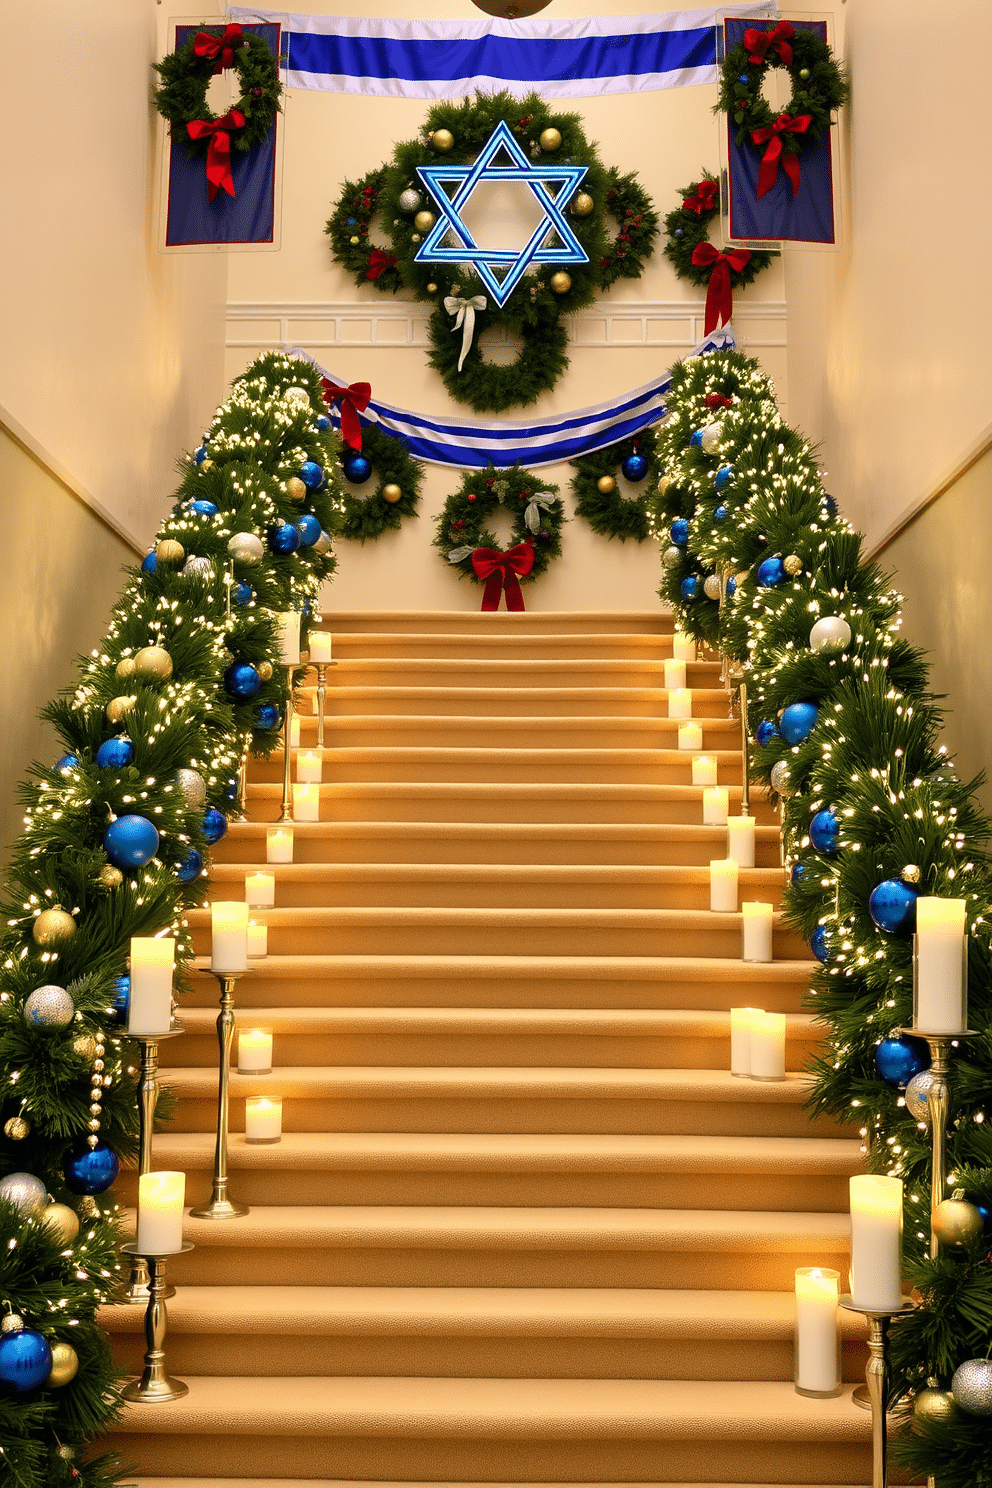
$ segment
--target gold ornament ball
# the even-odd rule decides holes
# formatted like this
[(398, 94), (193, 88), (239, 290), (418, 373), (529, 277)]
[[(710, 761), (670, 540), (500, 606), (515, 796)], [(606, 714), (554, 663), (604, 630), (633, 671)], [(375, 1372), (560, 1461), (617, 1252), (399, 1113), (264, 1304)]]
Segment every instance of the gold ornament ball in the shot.
[(79, 1359), (75, 1350), (68, 1342), (56, 1341), (51, 1344), (52, 1360), (52, 1367), (46, 1383), (49, 1387), (58, 1388), (70, 1383), (78, 1371)]
[(136, 677), (150, 680), (165, 681), (172, 677), (173, 665), (170, 655), (162, 646), (150, 645), (137, 651), (133, 659), (133, 670)]
[(40, 1223), (47, 1228), (54, 1231), (60, 1243), (65, 1246), (71, 1245), (80, 1231), (79, 1218), (73, 1209), (63, 1203), (53, 1203), (41, 1212)]
[(135, 669), (134, 659), (131, 657), (124, 657), (117, 665), (115, 672), (115, 676), (122, 681), (126, 681), (133, 673)]
[(352, 236), (349, 241), (351, 246), (358, 246), (360, 242), (360, 238), (357, 236)]
[(962, 1191), (955, 1191), (954, 1196), (941, 1202), (934, 1208), (931, 1219), (933, 1234), (941, 1245), (951, 1250), (962, 1250), (981, 1234), (983, 1229), (983, 1218), (978, 1208), (963, 1198)]
[(32, 929), (32, 935), (36, 944), (44, 949), (55, 949), (67, 943), (76, 934), (76, 925), (71, 915), (58, 906), (41, 912), (35, 919)]
[(414, 219), (414, 224), (418, 231), (422, 233), (429, 232), (434, 225), (436, 219), (433, 213), (427, 210), (422, 210), (417, 213)]
[(198, 469), (201, 474), (206, 473), (214, 468), (214, 463), (211, 459), (207, 458), (200, 463)]
[(607, 495), (612, 493), (616, 487), (616, 482), (614, 477), (609, 475), (605, 475), (597, 480), (597, 490), (602, 494)]
[(292, 476), (286, 479), (285, 485), (286, 493), (290, 500), (302, 502), (306, 498), (307, 492), (307, 488), (302, 479), (297, 476)]
[(97, 876), (97, 882), (102, 888), (111, 889), (120, 887), (125, 879), (121, 870), (112, 864), (106, 864), (99, 872)]
[(263, 660), (254, 664), (259, 676), (263, 682), (270, 680), (273, 674), (273, 666), (269, 661)]
[(786, 572), (793, 576), (797, 575), (802, 572), (803, 566), (802, 559), (796, 555), (787, 555), (783, 561), (783, 566)]
[(127, 713), (133, 708), (136, 702), (136, 697), (122, 695), (114, 698), (106, 705), (105, 712), (106, 717), (109, 722), (116, 725), (122, 721)]
[(94, 1197), (89, 1195), (81, 1197), (78, 1204), (78, 1213), (85, 1218), (95, 1218), (99, 1216), (101, 1211)]
[(539, 137), (539, 140), (542, 151), (550, 153), (558, 150), (562, 143), (562, 137), (560, 132), (557, 128), (549, 127), (542, 131)]
[(916, 1422), (953, 1422), (960, 1416), (959, 1407), (950, 1391), (939, 1389), (930, 1384), (916, 1393), (913, 1404), (913, 1430)]
[(80, 1034), (73, 1039), (72, 1044), (73, 1052), (82, 1060), (88, 1063), (95, 1059), (97, 1044), (96, 1039), (90, 1034)]
[(671, 478), (666, 475), (662, 475), (658, 481), (657, 488), (659, 495), (665, 495), (673, 483)]
[(438, 151), (446, 153), (452, 149), (455, 143), (453, 134), (448, 130), (443, 128), (435, 131), (431, 137), (431, 142)]
[(558, 271), (550, 278), (550, 285), (554, 293), (561, 295), (565, 294), (570, 290), (572, 283), (571, 277), (566, 271)]
[(571, 209), (574, 215), (581, 216), (588, 216), (594, 211), (595, 205), (593, 197), (588, 192), (579, 192), (574, 199)]
[(185, 551), (181, 543), (172, 539), (163, 539), (157, 543), (155, 551), (157, 562), (167, 566), (176, 566), (185, 560)]
[(387, 483), (382, 490), (382, 494), (385, 501), (390, 504), (397, 504), (401, 499), (403, 494), (400, 486), (394, 483)]
[(427, 292), (431, 294), (435, 294), (438, 287), (436, 283), (429, 283), (427, 286)]
[(904, 882), (912, 884), (919, 883), (921, 878), (921, 870), (919, 866), (914, 864), (908, 864), (902, 869), (901, 876)]
[(4, 1134), (9, 1140), (16, 1141), (25, 1139), (30, 1133), (30, 1125), (25, 1119), (19, 1116), (13, 1116), (6, 1121), (3, 1128)]

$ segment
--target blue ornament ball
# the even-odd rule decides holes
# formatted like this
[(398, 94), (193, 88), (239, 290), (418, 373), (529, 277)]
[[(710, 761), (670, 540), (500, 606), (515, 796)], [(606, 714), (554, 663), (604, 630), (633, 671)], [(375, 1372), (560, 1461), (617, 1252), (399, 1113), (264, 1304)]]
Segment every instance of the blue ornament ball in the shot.
[(688, 542), (690, 531), (690, 526), (688, 520), (684, 518), (678, 518), (672, 523), (671, 530), (671, 539), (672, 543), (678, 546), (683, 546)]
[(755, 738), (758, 745), (763, 746), (767, 744), (778, 735), (778, 730), (776, 724), (769, 720), (762, 720), (757, 726), (755, 732)]
[(355, 453), (347, 456), (343, 461), (342, 468), (346, 479), (352, 484), (358, 485), (368, 480), (372, 473), (372, 464), (364, 454)]
[(99, 1142), (92, 1150), (88, 1145), (77, 1147), (74, 1154), (68, 1161), (64, 1170), (66, 1185), (73, 1193), (91, 1195), (104, 1192), (115, 1182), (119, 1171), (119, 1160), (115, 1152), (105, 1142)]
[(682, 580), (680, 587), (680, 591), (684, 599), (688, 601), (693, 601), (697, 599), (700, 591), (700, 587), (698, 579), (692, 575)]
[(834, 813), (828, 810), (823, 810), (815, 814), (810, 824), (809, 834), (811, 841), (816, 849), (822, 853), (832, 856), (837, 850), (839, 835), (839, 822)]
[(141, 565), (141, 571), (146, 573), (153, 572), (157, 569), (157, 555), (153, 549), (144, 558)]
[(783, 711), (780, 722), (780, 733), (789, 745), (797, 745), (807, 738), (816, 724), (818, 717), (818, 709), (814, 704), (804, 701), (788, 705)]
[(815, 957), (822, 963), (828, 962), (830, 955), (830, 938), (826, 926), (820, 925), (815, 930), (810, 940), (810, 947)]
[(71, 753), (67, 753), (60, 757), (56, 762), (54, 768), (59, 772), (64, 773), (79, 766), (80, 760), (78, 756)]
[(722, 504), (714, 508), (713, 517), (713, 521), (718, 524), (722, 523), (726, 518), (728, 514), (728, 509), (726, 505)]
[(254, 596), (254, 592), (249, 584), (242, 582), (238, 582), (232, 588), (231, 593), (233, 602), (244, 605), (248, 604)]
[(635, 483), (644, 479), (647, 474), (649, 462), (646, 457), (637, 452), (632, 452), (622, 463), (621, 468), (623, 475), (628, 481)]
[(824, 495), (823, 501), (830, 516), (836, 516), (838, 512), (838, 505), (835, 499), (830, 495)]
[(309, 460), (304, 462), (300, 468), (299, 475), (309, 490), (316, 490), (320, 488), (324, 480), (323, 468), (315, 461)]
[(19, 1393), (27, 1393), (43, 1385), (52, 1369), (52, 1351), (47, 1341), (41, 1333), (33, 1329), (21, 1328), (16, 1331), (0, 1334), (0, 1380)]
[(804, 875), (805, 871), (803, 863), (794, 863), (791, 869), (790, 876), (790, 882), (794, 885), (800, 882)]
[(217, 505), (209, 500), (201, 499), (196, 499), (190, 503), (189, 507), (190, 511), (202, 515), (212, 517), (218, 515), (219, 509)]
[(902, 1037), (892, 1036), (882, 1040), (875, 1050), (875, 1065), (880, 1076), (889, 1083), (904, 1088), (914, 1076), (929, 1067), (929, 1056), (924, 1054), (919, 1041)]
[(264, 703), (256, 707), (254, 716), (256, 726), (262, 729), (270, 730), (278, 727), (280, 720), (280, 711), (277, 705), (273, 703)]
[(254, 666), (245, 662), (234, 662), (224, 671), (224, 683), (225, 689), (231, 697), (239, 701), (249, 701), (256, 696), (261, 686), (261, 678)]
[(200, 447), (195, 451), (194, 458), (194, 462), (198, 467), (207, 457), (208, 452), (206, 443), (202, 443)]
[(992, 1209), (984, 1204), (978, 1202), (975, 1206), (978, 1210), (983, 1222), (984, 1230), (987, 1234), (992, 1226)]
[(210, 807), (204, 816), (201, 828), (204, 837), (209, 845), (213, 845), (223, 837), (227, 830), (227, 820), (223, 813), (214, 807)]
[(302, 546), (312, 546), (319, 539), (322, 529), (319, 521), (312, 513), (302, 516), (296, 526), (300, 534)]
[(229, 779), (225, 788), (225, 797), (228, 802), (235, 802), (238, 798), (238, 783), (237, 779)]
[(140, 815), (123, 815), (109, 825), (104, 834), (104, 849), (111, 863), (121, 869), (143, 867), (157, 854), (159, 843), (159, 833), (152, 822)]
[(175, 870), (177, 879), (184, 884), (192, 883), (199, 878), (203, 871), (203, 858), (198, 849), (191, 847), (181, 865)]
[(134, 761), (134, 748), (132, 742), (123, 735), (106, 740), (98, 747), (95, 758), (97, 766), (101, 769), (124, 769)]
[(268, 528), (267, 538), (271, 551), (281, 554), (287, 554), (295, 551), (301, 546), (301, 536), (296, 526), (288, 523), (280, 523)]
[(729, 484), (733, 477), (734, 473), (733, 467), (728, 464), (719, 468), (714, 477), (714, 485), (716, 490), (722, 490)]
[(356, 225), (356, 220), (352, 217), (348, 217), (346, 221), (345, 225), (350, 227)]
[(316, 419), (317, 428), (322, 432), (326, 431), (330, 426), (330, 420), (328, 416), (321, 414)]
[(126, 1025), (128, 1020), (131, 984), (130, 976), (125, 974), (114, 979), (112, 985), (114, 993), (113, 1021), (119, 1025)]
[(759, 587), (773, 587), (783, 582), (787, 576), (782, 557), (774, 556), (762, 561), (758, 568), (757, 575), (757, 580)]
[(917, 888), (899, 879), (888, 879), (879, 883), (871, 892), (868, 903), (869, 914), (877, 927), (891, 934), (912, 934), (916, 925), (916, 912)]
[(728, 599), (734, 597), (737, 587), (737, 582), (735, 577), (731, 576), (727, 581), (726, 588), (726, 595)]
[(743, 74), (738, 76), (738, 81), (742, 84), (746, 86), (749, 84), (750, 80), (749, 75)]
[(690, 440), (690, 448), (702, 448), (703, 430), (699, 429), (692, 433)]
[(684, 237), (684, 229), (680, 228), (676, 228), (674, 232), (674, 236), (678, 238)]

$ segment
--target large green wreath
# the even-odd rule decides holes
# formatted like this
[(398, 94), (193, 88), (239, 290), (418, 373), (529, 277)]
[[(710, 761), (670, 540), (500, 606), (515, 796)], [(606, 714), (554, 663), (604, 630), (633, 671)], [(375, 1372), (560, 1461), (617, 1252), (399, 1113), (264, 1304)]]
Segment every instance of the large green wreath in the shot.
[[(567, 337), (561, 317), (587, 305), (619, 278), (638, 278), (657, 237), (658, 221), (650, 200), (633, 178), (603, 167), (594, 145), (586, 140), (578, 115), (553, 112), (534, 94), (521, 101), (504, 92), (434, 105), (418, 138), (398, 145), (390, 164), (356, 182), (346, 182), (326, 226), (333, 257), (362, 283), (370, 281), (386, 293), (403, 286), (434, 308), (428, 324), (430, 359), (452, 397), (482, 413), (531, 403), (553, 386), (568, 364)], [(415, 255), (436, 217), (416, 169), (448, 159), (473, 161), (501, 121), (505, 121), (533, 160), (581, 163), (588, 171), (569, 209), (570, 223), (590, 261), (559, 272), (533, 265), (501, 309), (489, 303), (477, 313), (472, 341), (459, 371), (463, 335), (444, 306), (446, 297), (473, 298), (485, 288), (472, 270), (457, 264), (420, 264)], [(486, 361), (479, 347), (479, 335), (490, 327), (501, 327), (524, 343), (512, 366)], [(369, 224), (376, 209), (390, 238), (389, 254), (369, 243)], [(610, 217), (619, 223), (615, 238), (607, 228)]]
[[(399, 528), (403, 518), (416, 515), (424, 472), (422, 466), (412, 458), (403, 439), (387, 434), (376, 425), (364, 425), (362, 432), (362, 454), (369, 460), (379, 481), (371, 494), (365, 497), (354, 495), (345, 473), (339, 485), (339, 495), (335, 505), (339, 517), (334, 530), (342, 537), (364, 542), (377, 539), (387, 530)], [(397, 499), (389, 487), (398, 488), (401, 493)], [(352, 452), (344, 450), (344, 461)]]
[[(693, 254), (700, 243), (709, 241), (709, 225), (720, 212), (720, 192), (718, 178), (705, 171), (699, 181), (681, 189), (682, 204), (666, 214), (664, 221), (665, 242), (664, 253), (674, 267), (679, 277), (696, 286), (708, 288), (713, 269), (711, 265), (700, 265), (693, 262)], [(766, 250), (750, 250), (749, 256), (740, 270), (728, 265), (732, 290), (752, 283), (759, 273), (765, 270), (777, 254)]]
[[(629, 538), (641, 543), (649, 534), (649, 508), (660, 472), (656, 456), (657, 437), (653, 429), (644, 429), (636, 435), (573, 462), (576, 472), (570, 485), (576, 498), (576, 511), (600, 535), (625, 541)], [(616, 472), (635, 453), (647, 459), (647, 468), (643, 477), (643, 492), (633, 497), (625, 497), (617, 485)]]
[(561, 555), (561, 528), (566, 518), (563, 503), (557, 494), (558, 488), (536, 478), (518, 465), (508, 468), (497, 468), (490, 464), (485, 469), (466, 473), (457, 491), (449, 495), (438, 518), (433, 544), (460, 573), (478, 583), (472, 562), (472, 553), (479, 548), (499, 548), (499, 541), (485, 524), (502, 503), (514, 518), (509, 547), (528, 540), (533, 543), (534, 559), (532, 570), (521, 582), (533, 581), (544, 573), (552, 560)]
[[(255, 34), (242, 32), (240, 26), (207, 26), (198, 29), (183, 46), (152, 66), (162, 79), (154, 94), (155, 107), (169, 123), (171, 135), (186, 140), (191, 154), (206, 153), (208, 140), (190, 141), (186, 125), (197, 120), (215, 122), (217, 118), (207, 107), (206, 98), (211, 77), (224, 67), (227, 54), (239, 80), (240, 95), (233, 107), (245, 116), (243, 127), (228, 129), (233, 148), (245, 153), (266, 141), (280, 107), (281, 88), (277, 60), (265, 40)], [(218, 54), (211, 56), (196, 55), (197, 41), (204, 35), (214, 38), (221, 45)]]

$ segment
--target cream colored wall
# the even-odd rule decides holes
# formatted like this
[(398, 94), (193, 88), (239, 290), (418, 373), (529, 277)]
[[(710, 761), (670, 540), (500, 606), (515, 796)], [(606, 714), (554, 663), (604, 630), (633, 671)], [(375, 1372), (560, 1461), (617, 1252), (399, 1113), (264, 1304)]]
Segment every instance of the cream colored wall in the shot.
[[(418, 133), (428, 107), (424, 101), (367, 98), (293, 90), (286, 102), (282, 251), (231, 257), (227, 371), (234, 376), (260, 349), (296, 340), (342, 379), (370, 381), (377, 397), (421, 412), (465, 414), (426, 365), (425, 349), (409, 340), (408, 317), (398, 324), (398, 303), (369, 286), (358, 289), (331, 260), (323, 230), (345, 175), (354, 180), (388, 159), (395, 143)], [(693, 346), (703, 307), (698, 292), (680, 281), (658, 251), (641, 280), (618, 285), (582, 322), (582, 337), (613, 334), (615, 343), (573, 347), (571, 367), (556, 388), (529, 409), (508, 410), (507, 418), (549, 415), (594, 403), (646, 382)], [(598, 140), (604, 162), (635, 170), (663, 214), (677, 202), (677, 189), (719, 164), (714, 85), (602, 99), (576, 99), (562, 105), (581, 114), (588, 137)], [(458, 472), (430, 467), (420, 517), (373, 545), (339, 544), (339, 571), (325, 598), (326, 607), (477, 608), (478, 590), (453, 576), (431, 545), (436, 514), (459, 479)], [(529, 609), (655, 608), (659, 555), (655, 544), (623, 545), (597, 537), (578, 519), (564, 530), (565, 555), (526, 594)], [(738, 298), (736, 329), (785, 389), (783, 272), (778, 262)], [(423, 16), (422, 0), (387, 0), (375, 6), (376, 16)], [(468, 0), (434, 0), (431, 17), (478, 17)], [(570, 16), (603, 14), (602, 0), (569, 0), (557, 9)], [(314, 0), (310, 12), (349, 15), (367, 9), (347, 0), (334, 4)], [(624, 14), (676, 9), (653, 0), (624, 0)], [(546, 473), (565, 490), (571, 471), (553, 466)], [(339, 333), (334, 317), (343, 311), (351, 316)], [(389, 316), (390, 324), (373, 327), (372, 314)], [(373, 334), (389, 337), (387, 344), (371, 345)]]

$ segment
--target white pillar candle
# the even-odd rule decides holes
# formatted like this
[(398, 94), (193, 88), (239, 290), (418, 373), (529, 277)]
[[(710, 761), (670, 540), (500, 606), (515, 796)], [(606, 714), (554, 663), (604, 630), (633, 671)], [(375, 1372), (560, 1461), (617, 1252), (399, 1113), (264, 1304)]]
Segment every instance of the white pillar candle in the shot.
[(291, 863), (293, 859), (294, 842), (292, 828), (279, 826), (267, 828), (266, 836), (266, 862), (271, 863)]
[(724, 786), (703, 787), (703, 824), (722, 825), (726, 824), (728, 815), (728, 789)]
[(319, 821), (320, 791), (320, 783), (294, 783), (292, 787), (294, 819), (298, 821)]
[(139, 1176), (137, 1229), (136, 1242), (139, 1253), (146, 1256), (178, 1254), (182, 1248), (182, 1233), (185, 1192), (185, 1173), (177, 1171), (150, 1171)]
[(211, 907), (211, 928), (212, 932), (211, 969), (220, 972), (237, 972), (247, 970), (247, 930), (249, 915), (249, 905), (239, 902), (214, 902)]
[(237, 1065), (239, 1073), (265, 1074), (271, 1072), (272, 1062), (272, 1045), (273, 1041), (271, 1032), (260, 1030), (247, 1030), (239, 1033), (238, 1042), (238, 1061)]
[(728, 857), (732, 858), (742, 867), (755, 867), (755, 818), (751, 816), (728, 816), (727, 824), (728, 832)]
[(282, 1133), (282, 1100), (270, 1100), (263, 1097), (248, 1097), (246, 1101), (245, 1134), (247, 1142), (270, 1143), (280, 1142)]
[(915, 1026), (926, 1033), (961, 1033), (967, 1029), (967, 992), (964, 957), (966, 901), (936, 897), (919, 897), (916, 902), (916, 973)]
[(252, 907), (275, 907), (275, 874), (260, 872), (246, 874), (245, 891), (245, 899), (247, 904)]
[(736, 913), (738, 906), (738, 864), (732, 859), (725, 860), (711, 860), (710, 865), (710, 910), (716, 912), (727, 912)]
[(838, 1316), (839, 1300), (839, 1274), (836, 1270), (813, 1267), (797, 1269), (795, 1273), (795, 1383), (798, 1393), (815, 1396), (832, 1396), (840, 1393), (841, 1383)]
[(312, 630), (309, 637), (309, 651), (311, 663), (316, 664), (325, 664), (330, 662), (332, 658), (332, 638), (330, 633), (322, 631)]
[(741, 907), (743, 919), (742, 960), (753, 962), (770, 962), (773, 958), (773, 907), (770, 903), (758, 902), (744, 902)]
[(267, 956), (267, 926), (264, 922), (250, 919), (247, 934), (247, 953), (249, 959), (259, 959)]
[(131, 985), (127, 1029), (130, 1035), (154, 1035), (168, 1032), (171, 1022), (176, 941), (170, 937), (153, 938), (135, 937), (130, 940), (130, 971)]
[(301, 737), (301, 721), (298, 713), (295, 710), (290, 722), (290, 746), (294, 749), (299, 748)]
[(684, 687), (678, 687), (668, 692), (668, 717), (675, 719), (690, 719), (692, 715), (692, 694), (691, 689)]
[(731, 1074), (738, 1077), (749, 1078), (751, 1071), (750, 1038), (753, 1017), (762, 1015), (762, 1010), (749, 1007), (731, 1008)]
[(692, 663), (696, 658), (696, 643), (690, 636), (677, 632), (673, 635), (673, 658)]
[(681, 723), (678, 729), (678, 750), (683, 751), (699, 751), (702, 747), (703, 736), (701, 724), (693, 722)]
[(717, 761), (713, 757), (702, 755), (695, 755), (692, 761), (692, 785), (715, 786), (717, 782)]
[(682, 689), (686, 687), (686, 662), (682, 659), (666, 659), (664, 663), (664, 687), (669, 690)]
[(786, 1015), (782, 1013), (757, 1012), (752, 1015), (750, 1023), (750, 1071), (752, 1079), (763, 1080), (783, 1080), (785, 1076), (785, 1049)]
[(321, 751), (300, 751), (297, 756), (296, 765), (296, 775), (298, 781), (303, 782), (319, 783), (322, 778), (322, 755)]
[(898, 1311), (902, 1298), (901, 1273), (903, 1219), (903, 1182), (898, 1178), (869, 1174), (850, 1178), (851, 1232), (851, 1293), (855, 1306), (881, 1311)]
[(293, 610), (275, 613), (275, 618), (280, 661), (283, 666), (298, 666), (301, 658), (300, 639), (301, 616), (299, 611)]

